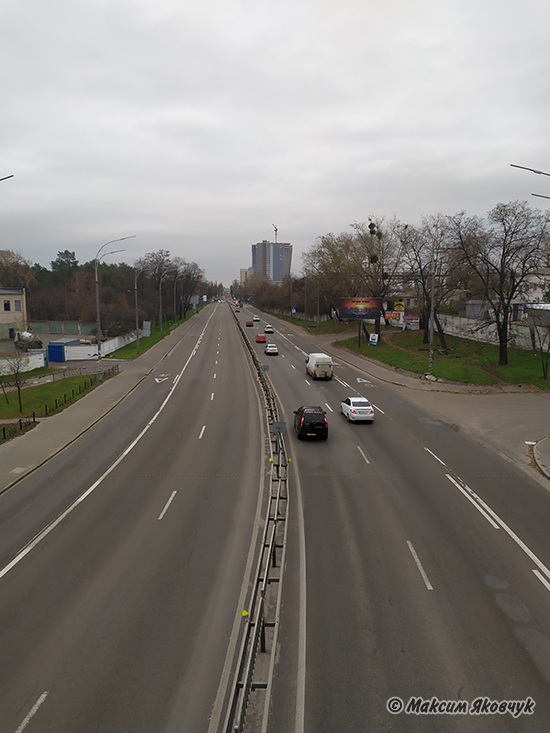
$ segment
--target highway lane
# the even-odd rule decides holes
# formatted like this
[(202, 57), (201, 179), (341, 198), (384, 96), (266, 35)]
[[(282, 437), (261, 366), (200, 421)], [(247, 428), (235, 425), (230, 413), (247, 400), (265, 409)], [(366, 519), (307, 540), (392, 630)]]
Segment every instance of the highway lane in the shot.
[[(249, 591), (247, 582), (265, 498), (265, 440), (255, 381), (227, 306), (214, 307), (158, 367), (121, 405), (62, 454), (0, 498), (3, 542), (0, 612), (1, 706), (2, 731), (81, 731), (158, 731), (206, 730), (219, 689), (232, 628)], [(29, 552), (8, 569), (19, 548), (95, 484), (95, 488)], [(139, 441), (115, 466), (113, 462), (139, 437)]]
[[(423, 730), (547, 730), (550, 717), (548, 702), (550, 631), (548, 572), (550, 561), (547, 534), (549, 515), (548, 494), (522, 471), (446, 423), (410, 404), (403, 392), (368, 378), (372, 386), (356, 381), (358, 373), (342, 365), (335, 370), (342, 382), (313, 382), (304, 375), (304, 355), (312, 346), (276, 326), (280, 357), (269, 357), (270, 375), (291, 425), (292, 409), (301, 404), (326, 404), (330, 427), (328, 444), (299, 442), (289, 434), (295, 472), (302, 491), (306, 537), (307, 579), (306, 731)], [(469, 701), (486, 694), (493, 700), (532, 698), (536, 701), (535, 714), (514, 719), (509, 715), (484, 716), (481, 723), (469, 716), (421, 716), (389, 715), (385, 701), (396, 694), (406, 702), (411, 696)], [(340, 399), (358, 387), (379, 409), (374, 425), (347, 425), (337, 412)], [(296, 621), (297, 583), (287, 582), (295, 595), (283, 604), (294, 611), (282, 619), (281, 637), (297, 643), (287, 627)], [(273, 730), (290, 720), (273, 704)], [(275, 695), (289, 693), (280, 674)], [(469, 486), (487, 507), (464, 488)], [(284, 668), (286, 651), (282, 650), (280, 665)]]

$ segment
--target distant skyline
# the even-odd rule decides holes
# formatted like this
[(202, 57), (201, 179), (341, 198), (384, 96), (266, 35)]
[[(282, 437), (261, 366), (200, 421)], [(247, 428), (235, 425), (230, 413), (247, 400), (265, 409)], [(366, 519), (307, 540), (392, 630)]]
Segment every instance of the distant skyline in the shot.
[(199, 264), (208, 279), (229, 285), (251, 261), (251, 244), (273, 239), (273, 222), (278, 228), (278, 240), (293, 243), (293, 273), (301, 272), (303, 255), (323, 233), (339, 233), (375, 214), (417, 225), (422, 216), (438, 213), (485, 216), (495, 205), (519, 199), (545, 211), (550, 202), (530, 194), (550, 195), (550, 179), (510, 166), (514, 164), (550, 172), (547, 138), (550, 120), (550, 4), (535, 0), (507, 4), (496, 0), (417, 0), (388, 0), (366, 3), (362, 0), (205, 0), (201, 3), (182, 3), (177, 0), (49, 0), (5, 0), (0, 27), (0, 178), (14, 177), (0, 182), (0, 246), (48, 267), (59, 251), (73, 250), (79, 262), (91, 260), (103, 243), (122, 236), (137, 235), (113, 261), (132, 262), (158, 248)]

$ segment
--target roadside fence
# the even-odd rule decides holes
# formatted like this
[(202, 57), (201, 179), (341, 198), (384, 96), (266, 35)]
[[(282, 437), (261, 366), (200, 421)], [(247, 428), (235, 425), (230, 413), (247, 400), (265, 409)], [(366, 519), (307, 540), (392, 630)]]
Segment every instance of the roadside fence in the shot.
[[(36, 423), (37, 418), (42, 418), (50, 416), (61, 410), (66, 406), (80, 397), (95, 386), (98, 381), (97, 366), (94, 373), (87, 372), (85, 367), (70, 370), (66, 370), (62, 373), (54, 373), (54, 381), (66, 377), (90, 374), (90, 378), (85, 380), (83, 384), (78, 385), (78, 387), (72, 388), (50, 402), (46, 403), (31, 414), (2, 424), (0, 428), (0, 442), (8, 440), (15, 436), (18, 432), (23, 432), (27, 430)], [(111, 376), (119, 371), (119, 365), (114, 365), (102, 371), (103, 376), (107, 377)]]

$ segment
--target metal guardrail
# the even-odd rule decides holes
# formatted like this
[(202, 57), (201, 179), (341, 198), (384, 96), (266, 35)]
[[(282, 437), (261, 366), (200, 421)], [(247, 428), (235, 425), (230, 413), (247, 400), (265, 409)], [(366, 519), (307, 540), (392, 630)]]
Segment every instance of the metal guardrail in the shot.
[(254, 589), (245, 632), (241, 645), (227, 713), (222, 733), (266, 733), (267, 729), (278, 631), (278, 621), (282, 590), (282, 580), (286, 548), (288, 495), (287, 476), (287, 459), (282, 427), (278, 420), (278, 411), (275, 393), (243, 329), (235, 315), (236, 322), (246, 346), (250, 353), (265, 400), (266, 416), (269, 430), (271, 455), (271, 477), (270, 494), (265, 525), (254, 580)]

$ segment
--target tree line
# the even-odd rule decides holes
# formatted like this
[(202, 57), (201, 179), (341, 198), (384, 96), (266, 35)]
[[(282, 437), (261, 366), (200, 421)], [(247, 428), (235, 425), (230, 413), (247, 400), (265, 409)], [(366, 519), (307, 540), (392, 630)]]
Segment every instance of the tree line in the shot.
[[(103, 262), (98, 263), (98, 278), (100, 293), (102, 335), (112, 337), (135, 330), (135, 291), (137, 287), (139, 321), (147, 320), (158, 323), (162, 311), (163, 321), (184, 319), (191, 306), (192, 296), (197, 295), (211, 298), (223, 294), (223, 285), (205, 280), (204, 272), (196, 262), (189, 262), (181, 257), (171, 257), (169, 251), (161, 249), (147, 254), (132, 266), (125, 263), (116, 264)], [(59, 252), (48, 268), (31, 262), (18, 253), (8, 250), (0, 250), (0, 286), (5, 287), (25, 287), (29, 320), (76, 321), (92, 323), (96, 322), (95, 260), (79, 263), (74, 252), (67, 250)]]
[[(412, 311), (424, 317), (426, 331), (433, 305), (435, 324), (442, 348), (446, 350), (445, 337), (437, 314), (445, 311), (458, 314), (466, 299), (475, 299), (484, 302), (498, 333), (500, 366), (508, 363), (509, 324), (515, 303), (529, 301), (527, 290), (530, 276), (550, 264), (550, 213), (530, 208), (527, 202), (517, 201), (495, 206), (484, 218), (467, 216), (465, 212), (454, 215), (435, 214), (423, 217), (419, 226), (411, 226), (393, 218), (370, 216), (367, 222), (354, 222), (348, 231), (338, 234), (328, 233), (318, 237), (312, 247), (303, 256), (303, 271), (300, 277), (292, 277), (279, 284), (258, 276), (251, 277), (244, 289), (236, 288), (235, 295), (251, 297), (258, 306), (281, 311), (297, 310), (314, 319), (318, 307), (321, 314), (330, 314), (337, 310), (340, 297), (374, 297), (390, 303), (409, 291), (417, 305)], [(380, 323), (375, 326), (380, 333)]]

